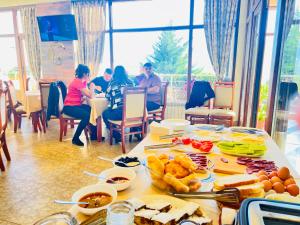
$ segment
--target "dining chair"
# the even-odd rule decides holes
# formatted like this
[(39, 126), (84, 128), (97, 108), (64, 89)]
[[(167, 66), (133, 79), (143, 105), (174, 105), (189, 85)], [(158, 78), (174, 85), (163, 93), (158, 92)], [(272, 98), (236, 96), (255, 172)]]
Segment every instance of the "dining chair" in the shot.
[(22, 116), (27, 114), (26, 113), (26, 112), (23, 105), (17, 101), (16, 92), (16, 91), (12, 82), (13, 81), (4, 81), (4, 83), (7, 89), (8, 95), (8, 106), (7, 106), (9, 113), (8, 111), (8, 116), (10, 116), (10, 114), (13, 114), (14, 120), (14, 133), (16, 133), (18, 128), (20, 129), (21, 128), (22, 120)]
[[(143, 138), (144, 136), (146, 127), (145, 126), (147, 119), (146, 103), (147, 97), (147, 89), (139, 87), (129, 87), (124, 89), (123, 96), (123, 113), (122, 120), (109, 120), (110, 126), (110, 145), (112, 145), (113, 137), (113, 131), (121, 133), (122, 147), (122, 152), (124, 153), (126, 152), (125, 145), (125, 135), (141, 134)], [(141, 128), (139, 129), (131, 129), (129, 128)], [(130, 132), (125, 132), (128, 130)]]
[(215, 97), (213, 105), (213, 107), (210, 111), (209, 120), (210, 120), (210, 124), (214, 124), (218, 125), (220, 124), (228, 126), (233, 126), (233, 122), (236, 115), (234, 111), (233, 112), (234, 91), (234, 82), (215, 82), (214, 89), (215, 93)]
[(204, 104), (203, 106), (199, 107), (190, 108), (186, 110), (185, 111), (185, 119), (190, 121), (191, 123), (191, 125), (196, 124), (209, 124), (209, 117), (211, 105), (211, 100), (207, 100)]
[[(208, 99), (210, 100), (205, 101), (203, 106), (199, 107), (195, 107), (191, 108), (185, 110), (185, 119), (190, 121), (192, 125), (195, 124), (209, 124), (209, 116), (212, 103), (211, 104), (212, 99)], [(193, 86), (193, 88), (197, 88), (195, 87)]]
[[(60, 87), (58, 87), (59, 93), (59, 113), (59, 120), (60, 128), (59, 137), (59, 141), (62, 142), (63, 135), (64, 136), (66, 136), (68, 127), (69, 124), (71, 128), (74, 128), (75, 125), (79, 124), (80, 121), (78, 119), (67, 115), (62, 112), (63, 108), (63, 104), (64, 104), (62, 95)], [(87, 126), (84, 130), (85, 135), (87, 140), (88, 140), (88, 128)]]
[(47, 121), (47, 115), (48, 101), (50, 86), (51, 82), (49, 81), (41, 81), (40, 79), (39, 84), (39, 88), (41, 96), (41, 108), (42, 106), (41, 117), (42, 125), (44, 133), (46, 133), (46, 127), (48, 126)]
[(11, 161), (11, 159), (7, 145), (6, 140), (6, 131), (8, 119), (7, 108), (6, 101), (7, 103), (8, 93), (8, 89), (2, 90), (4, 89), (0, 89), (0, 167), (1, 171), (5, 171), (5, 168), (1, 154), (1, 149), (2, 149), (7, 160), (7, 161)]
[(148, 111), (148, 118), (147, 116), (148, 121), (154, 120), (152, 121), (159, 121), (164, 120), (165, 116), (165, 114), (167, 103), (167, 93), (169, 82), (162, 82), (161, 89), (161, 104), (160, 108), (156, 110)]

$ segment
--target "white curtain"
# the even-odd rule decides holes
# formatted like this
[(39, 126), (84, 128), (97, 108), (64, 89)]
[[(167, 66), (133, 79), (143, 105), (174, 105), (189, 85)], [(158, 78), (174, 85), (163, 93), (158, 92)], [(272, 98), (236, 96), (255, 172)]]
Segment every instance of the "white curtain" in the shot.
[(37, 82), (41, 77), (41, 63), (40, 42), (40, 38), (36, 17), (36, 8), (34, 7), (27, 7), (20, 9), (20, 11), (21, 19), (23, 27), (23, 31), (25, 43), (27, 57), (32, 75)]
[(234, 27), (237, 8), (237, 0), (205, 0), (204, 19), (204, 28), (206, 40), (207, 47), (210, 58), (213, 68), (218, 80), (223, 80), (226, 70), (230, 54), (231, 45), (231, 41), (233, 33)]
[(83, 0), (79, 1), (72, 1), (72, 9), (74, 13), (77, 27), (78, 39), (75, 49), (76, 51), (76, 59), (77, 63), (83, 64), (87, 65), (90, 69), (92, 77), (98, 75), (100, 63), (101, 63), (103, 53), (105, 30), (105, 21), (106, 17), (105, 13), (106, 1), (104, 0), (88, 0), (84, 1)]

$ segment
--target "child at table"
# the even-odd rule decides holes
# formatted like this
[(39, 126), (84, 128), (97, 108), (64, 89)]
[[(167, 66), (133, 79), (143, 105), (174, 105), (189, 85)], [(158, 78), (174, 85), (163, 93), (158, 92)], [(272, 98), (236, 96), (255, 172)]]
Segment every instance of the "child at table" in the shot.
[[(90, 113), (91, 109), (89, 105), (83, 104), (84, 98), (92, 98), (94, 91), (95, 86), (92, 82), (89, 90), (87, 87), (87, 82), (89, 81), (90, 69), (85, 65), (79, 64), (75, 72), (75, 77), (68, 87), (68, 92), (65, 99), (64, 104), (63, 113), (76, 119), (80, 119), (80, 121), (73, 137), (72, 142), (75, 145), (80, 146), (84, 146), (84, 144), (79, 138), (82, 132), (86, 127), (89, 123), (90, 117)], [(90, 125), (92, 132), (91, 136), (91, 140), (97, 140), (96, 130), (95, 126)]]
[[(109, 130), (109, 120), (122, 120), (123, 102), (123, 91), (125, 87), (128, 87), (133, 86), (133, 82), (129, 79), (125, 69), (123, 66), (116, 66), (115, 70), (114, 71), (112, 79), (107, 89), (106, 96), (108, 100), (109, 104), (107, 109), (103, 112), (102, 116), (103, 120), (106, 125), (106, 126)], [(115, 140), (115, 142), (120, 142), (121, 140), (121, 136), (119, 132), (114, 131), (113, 136)]]

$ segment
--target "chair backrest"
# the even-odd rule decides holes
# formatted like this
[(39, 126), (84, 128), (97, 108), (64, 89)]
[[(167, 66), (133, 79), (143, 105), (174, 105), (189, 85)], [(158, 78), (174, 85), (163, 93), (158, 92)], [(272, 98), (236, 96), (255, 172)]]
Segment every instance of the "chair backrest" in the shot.
[(140, 121), (145, 120), (146, 116), (146, 108), (147, 94), (147, 90), (146, 88), (134, 87), (128, 87), (124, 89), (124, 95), (123, 93), (124, 98), (123, 103), (123, 123), (125, 123), (131, 121)]
[(167, 93), (169, 82), (162, 82), (161, 89), (161, 106), (163, 106), (165, 108), (167, 104)]
[(7, 126), (8, 119), (7, 108), (6, 101), (7, 103), (8, 93), (8, 89), (2, 90), (4, 89), (0, 89), (0, 133), (1, 135), (3, 131), (4, 133)]
[(233, 109), (234, 86), (234, 82), (216, 82), (214, 86), (215, 95), (214, 104), (214, 108)]
[(41, 105), (43, 109), (47, 109), (48, 105), (48, 101), (50, 86), (51, 82), (43, 81), (39, 81), (39, 87), (41, 95)]
[(27, 77), (26, 79), (26, 83), (25, 90), (28, 91), (29, 89), (29, 85), (30, 77)]
[(17, 105), (18, 101), (17, 100), (16, 91), (12, 81), (4, 81), (4, 83), (7, 89), (8, 93), (8, 102), (10, 107), (13, 108)]

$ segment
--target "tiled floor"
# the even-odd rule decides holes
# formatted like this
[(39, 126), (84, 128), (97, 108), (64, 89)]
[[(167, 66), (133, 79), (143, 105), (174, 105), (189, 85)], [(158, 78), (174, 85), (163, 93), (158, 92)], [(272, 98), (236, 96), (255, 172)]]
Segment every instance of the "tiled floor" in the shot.
[[(88, 144), (87, 147), (81, 148), (72, 145), (70, 140), (73, 131), (71, 128), (63, 142), (58, 142), (58, 121), (51, 121), (47, 134), (37, 134), (32, 132), (30, 122), (25, 118), (21, 130), (15, 135), (9, 127), (7, 131), (7, 140), (12, 160), (10, 164), (6, 164), (6, 172), (0, 174), (0, 224), (6, 225), (21, 224), (30, 224), (39, 219), (55, 212), (68, 210), (69, 206), (53, 204), (53, 199), (62, 199), (69, 200), (73, 192), (83, 186), (96, 183), (95, 178), (87, 176), (82, 173), (85, 170), (96, 173), (100, 172), (105, 168), (111, 167), (110, 163), (97, 159), (97, 156), (102, 156), (110, 158), (114, 158), (121, 153), (120, 145), (115, 145), (111, 146), (107, 143), (101, 143), (93, 142)], [(132, 148), (136, 143), (126, 145), (128, 150)]]

